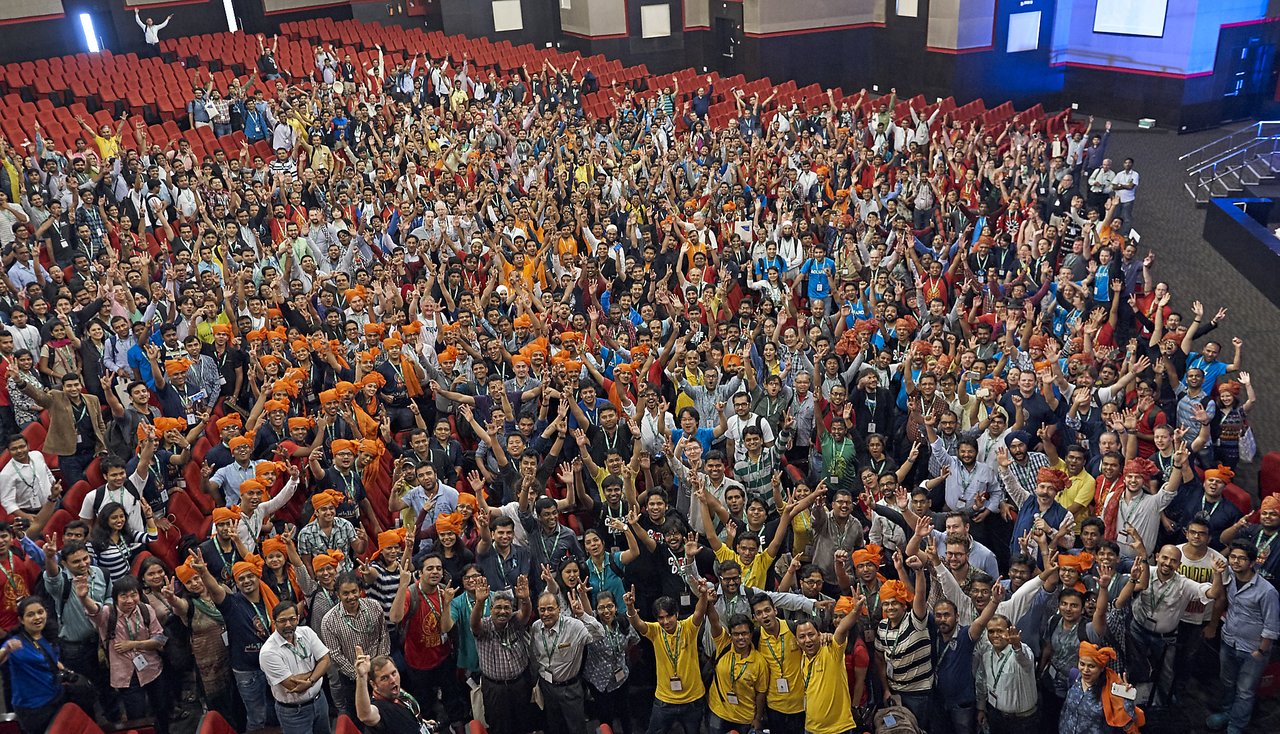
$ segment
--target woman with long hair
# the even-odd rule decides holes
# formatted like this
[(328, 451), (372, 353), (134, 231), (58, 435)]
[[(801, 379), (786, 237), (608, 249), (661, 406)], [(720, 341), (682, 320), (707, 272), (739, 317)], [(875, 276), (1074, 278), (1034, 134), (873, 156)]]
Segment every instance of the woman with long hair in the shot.
[[(1249, 428), (1248, 411), (1255, 405), (1256, 398), (1249, 373), (1240, 372), (1236, 381), (1221, 382), (1217, 388), (1217, 409), (1210, 422), (1211, 435), (1213, 440), (1215, 458), (1221, 464), (1235, 470), (1240, 461), (1240, 444)], [(1241, 403), (1240, 396), (1242, 389), (1246, 395), (1245, 400)]]
[(158, 533), (150, 506), (142, 500), (141, 508), (147, 531), (130, 534), (126, 528), (127, 514), (123, 505), (116, 502), (106, 503), (99, 512), (94, 527), (90, 534), (88, 548), (95, 564), (102, 568), (113, 582), (130, 575), (132, 561), (148, 544), (158, 539)]

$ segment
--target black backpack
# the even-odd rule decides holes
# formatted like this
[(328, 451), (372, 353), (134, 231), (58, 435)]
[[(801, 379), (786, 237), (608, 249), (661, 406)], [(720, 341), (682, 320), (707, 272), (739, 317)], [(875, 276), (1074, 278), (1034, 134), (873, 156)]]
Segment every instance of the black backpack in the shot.
[[(103, 642), (104, 649), (109, 649), (110, 645), (114, 640), (118, 623), (118, 610), (114, 604), (111, 604), (108, 619), (108, 623), (106, 629), (106, 636)], [(151, 612), (150, 605), (144, 602), (140, 602), (139, 606), (142, 616), (144, 625), (149, 626), (151, 621)]]

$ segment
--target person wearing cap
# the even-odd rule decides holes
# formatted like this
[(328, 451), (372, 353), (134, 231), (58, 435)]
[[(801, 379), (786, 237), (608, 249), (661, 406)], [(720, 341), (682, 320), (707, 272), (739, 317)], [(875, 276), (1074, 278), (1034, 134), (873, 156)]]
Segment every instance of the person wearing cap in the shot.
[[(230, 439), (227, 444), (232, 456), (232, 462), (212, 472), (205, 482), (205, 489), (222, 505), (239, 505), (241, 496), (240, 487), (245, 482), (256, 478), (255, 468), (259, 461), (252, 459), (254, 437), (241, 435)], [(208, 472), (213, 468), (206, 464), (201, 471)]]
[(259, 655), (260, 666), (270, 686), (282, 734), (329, 734), (332, 730), (329, 718), (329, 703), (323, 689), (323, 683), (330, 664), (329, 651), (317, 634), (309, 627), (302, 624), (301, 607), (295, 601), (285, 600), (276, 604), (272, 610), (273, 632), (262, 645)]
[(347, 520), (337, 516), (337, 508), (346, 498), (341, 492), (331, 489), (327, 489), (312, 495), (311, 500), (314, 512), (313, 519), (299, 531), (297, 543), (298, 549), (306, 563), (311, 564), (316, 556), (334, 550), (340, 551), (345, 555), (339, 565), (339, 573), (345, 573), (353, 569), (353, 558), (365, 551), (368, 540), (363, 527), (357, 527)]

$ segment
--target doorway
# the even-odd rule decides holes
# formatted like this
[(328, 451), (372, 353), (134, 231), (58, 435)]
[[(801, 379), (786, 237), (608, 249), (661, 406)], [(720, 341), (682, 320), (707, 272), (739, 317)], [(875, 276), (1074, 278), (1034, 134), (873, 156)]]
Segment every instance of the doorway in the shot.
[(742, 5), (738, 3), (723, 3), (720, 8), (712, 8), (712, 49), (706, 64), (726, 78), (738, 74), (742, 63), (743, 22), (742, 15)]
[(1272, 79), (1274, 65), (1275, 45), (1261, 34), (1228, 40), (1224, 38), (1219, 50), (1219, 67), (1222, 71), (1222, 96), (1221, 119), (1223, 123), (1249, 118), (1255, 113), (1264, 97), (1276, 87)]

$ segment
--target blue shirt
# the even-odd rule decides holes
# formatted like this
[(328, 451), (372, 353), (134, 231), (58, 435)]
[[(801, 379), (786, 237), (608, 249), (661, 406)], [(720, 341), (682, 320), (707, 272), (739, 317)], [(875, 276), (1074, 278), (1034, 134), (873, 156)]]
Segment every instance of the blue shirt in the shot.
[(1227, 368), (1226, 364), (1216, 359), (1213, 361), (1207, 361), (1201, 352), (1193, 352), (1188, 357), (1186, 365), (1187, 369), (1198, 368), (1204, 372), (1204, 385), (1208, 386), (1216, 384), (1218, 380), (1226, 374)]
[(226, 506), (236, 505), (240, 504), (240, 485), (244, 482), (256, 478), (256, 465), (261, 462), (250, 460), (247, 467), (242, 467), (235, 461), (217, 470), (210, 478), (210, 482), (219, 487), (223, 494)]
[(11, 652), (5, 662), (9, 669), (12, 703), (15, 708), (36, 708), (47, 705), (61, 694), (61, 687), (55, 680), (50, 660), (56, 665), (58, 653), (51, 643), (46, 640), (34, 642), (21, 633), (14, 638), (22, 641), (22, 646), (15, 651)]
[(1276, 640), (1280, 635), (1280, 592), (1256, 572), (1250, 581), (1241, 585), (1233, 572), (1228, 578), (1226, 588), (1229, 606), (1226, 615), (1220, 628), (1223, 644), (1227, 644), (1239, 651), (1251, 653), (1259, 648), (1260, 639)]
[(127, 358), (129, 366), (140, 376), (140, 381), (145, 383), (151, 390), (155, 391), (155, 384), (151, 369), (150, 362), (141, 346), (135, 344), (127, 353)]
[(831, 297), (830, 275), (835, 271), (835, 261), (829, 257), (818, 260), (811, 258), (804, 262), (801, 268), (801, 274), (808, 274), (808, 297), (812, 299)]
[(254, 605), (238, 591), (226, 595), (217, 608), (223, 615), (228, 637), (230, 665), (233, 671), (254, 672), (260, 670), (259, 653), (262, 645), (272, 632), (270, 610), (265, 609), (265, 603), (261, 601)]
[(973, 656), (975, 644), (969, 633), (968, 625), (958, 625), (950, 642), (944, 643), (939, 635), (934, 642), (936, 666), (937, 685), (948, 708), (975, 702), (975, 679), (973, 671)]

